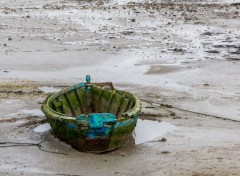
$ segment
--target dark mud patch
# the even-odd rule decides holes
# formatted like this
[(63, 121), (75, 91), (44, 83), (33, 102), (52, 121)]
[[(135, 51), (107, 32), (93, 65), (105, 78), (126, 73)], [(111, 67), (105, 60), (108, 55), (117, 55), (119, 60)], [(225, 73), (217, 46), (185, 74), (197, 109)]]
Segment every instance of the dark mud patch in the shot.
[(208, 50), (210, 51), (205, 51), (205, 52), (213, 54), (216, 54), (221, 53), (219, 51), (215, 50)]
[(121, 34), (126, 35), (132, 35), (136, 32), (132, 31), (124, 31), (122, 32), (121, 33)]
[(16, 126), (13, 130), (12, 132), (19, 134), (17, 133), (23, 133), (32, 129), (38, 125), (41, 124), (46, 123), (47, 119), (43, 118), (45, 119), (39, 119), (39, 117), (35, 116), (27, 116), (29, 117), (19, 118), (2, 119), (0, 119), (0, 124), (6, 125), (8, 124), (12, 124)]
[(240, 61), (240, 58), (235, 58), (231, 57), (226, 59), (229, 61)]
[[(28, 117), (14, 118), (8, 118), (0, 119), (0, 123), (11, 123), (22, 120), (38, 121), (41, 122), (39, 121), (44, 121), (45, 120), (46, 122), (46, 119), (42, 119), (40, 120), (35, 118), (40, 118), (37, 116), (28, 116)], [(27, 123), (29, 123), (28, 121)]]
[(30, 83), (9, 83), (1, 82), (0, 85), (0, 97), (6, 97), (23, 96), (35, 96), (44, 95), (45, 97), (46, 93), (43, 91), (38, 89), (38, 86)]
[(230, 6), (232, 6), (240, 8), (240, 3), (234, 3), (230, 4)]
[(224, 45), (218, 44), (220, 45), (213, 45), (213, 47), (218, 48), (233, 48), (240, 49), (240, 46), (236, 45)]
[(214, 174), (210, 174), (202, 173), (193, 173), (193, 175), (191, 176), (216, 176)]
[(151, 68), (146, 72), (144, 73), (147, 74), (151, 75), (156, 74), (165, 74), (175, 72), (181, 71), (185, 68), (182, 67), (172, 66), (151, 66)]
[(240, 50), (236, 50), (238, 51), (230, 52), (228, 53), (232, 54), (240, 54)]
[(6, 70), (0, 70), (0, 72), (7, 73), (11, 72), (10, 71)]
[(28, 128), (32, 128), (39, 124), (43, 124), (47, 122), (47, 119), (39, 119), (33, 118), (35, 119), (31, 118), (27, 120), (29, 120), (29, 121), (18, 126), (20, 128), (24, 127)]
[(160, 120), (164, 117), (165, 117), (167, 116), (163, 116), (165, 115), (160, 113), (157, 114), (153, 113), (147, 113), (149, 112), (144, 113), (144, 111), (141, 115), (141, 119), (144, 120), (148, 120), (157, 121), (161, 122), (163, 120)]
[(0, 119), (0, 123), (12, 123), (17, 121), (21, 119), (16, 118), (12, 118), (10, 119)]

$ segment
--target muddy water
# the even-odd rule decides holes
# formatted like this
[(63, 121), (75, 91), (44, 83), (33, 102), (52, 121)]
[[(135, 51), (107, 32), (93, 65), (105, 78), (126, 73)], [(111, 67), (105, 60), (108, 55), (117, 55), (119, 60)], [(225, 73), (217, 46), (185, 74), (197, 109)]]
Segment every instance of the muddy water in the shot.
[(46, 132), (51, 129), (50, 124), (48, 123), (44, 123), (46, 124), (41, 124), (34, 128), (33, 130), (38, 133), (41, 133)]
[[(148, 120), (144, 120), (138, 119), (137, 124), (133, 133), (133, 135), (135, 142), (136, 145), (151, 141), (156, 140), (157, 140), (167, 133), (168, 133), (175, 130), (176, 128), (175, 126), (170, 124), (171, 123), (163, 122)], [(46, 132), (51, 129), (51, 127), (49, 123), (44, 123), (46, 124), (41, 124), (34, 128), (33, 130), (38, 133), (41, 133)]]

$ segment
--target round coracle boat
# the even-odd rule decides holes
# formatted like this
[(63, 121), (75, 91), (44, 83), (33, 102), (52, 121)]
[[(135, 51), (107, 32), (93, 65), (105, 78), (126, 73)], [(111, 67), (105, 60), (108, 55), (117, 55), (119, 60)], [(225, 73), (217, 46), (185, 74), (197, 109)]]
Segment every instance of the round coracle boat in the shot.
[(124, 91), (116, 90), (113, 86), (111, 82), (105, 83), (90, 83), (90, 76), (87, 76), (87, 82), (78, 84), (67, 88), (61, 91), (51, 94), (43, 103), (42, 110), (47, 117), (49, 123), (55, 136), (69, 144), (74, 148), (80, 151), (87, 152), (100, 153), (110, 151), (120, 147), (128, 141), (131, 137), (141, 110), (141, 101), (136, 96)]

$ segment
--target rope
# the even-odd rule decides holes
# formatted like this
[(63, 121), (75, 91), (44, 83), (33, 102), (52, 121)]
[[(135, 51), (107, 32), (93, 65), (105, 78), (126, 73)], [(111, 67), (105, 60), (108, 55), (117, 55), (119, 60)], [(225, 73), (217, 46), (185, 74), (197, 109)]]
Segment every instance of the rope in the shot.
[[(44, 152), (56, 154), (67, 155), (66, 153), (59, 152), (49, 151), (42, 148), (43, 147), (42, 144), (43, 143), (45, 142), (50, 133), (48, 133), (44, 138), (43, 140), (38, 143), (32, 143), (22, 142), (24, 143), (18, 142), (12, 142), (4, 141), (0, 141), (0, 148), (15, 147), (24, 147), (37, 146), (39, 150), (43, 151)], [(54, 129), (55, 126), (57, 121), (58, 120), (60, 116), (55, 120), (55, 122), (52, 129)]]

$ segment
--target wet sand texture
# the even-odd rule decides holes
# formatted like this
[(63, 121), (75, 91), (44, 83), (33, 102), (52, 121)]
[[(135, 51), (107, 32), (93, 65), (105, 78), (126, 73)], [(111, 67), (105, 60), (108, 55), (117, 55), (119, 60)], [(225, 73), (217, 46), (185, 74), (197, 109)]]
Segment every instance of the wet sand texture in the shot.
[[(102, 1), (83, 1), (73, 0), (69, 1), (49, 0), (42, 1), (32, 0), (11, 1), (1, 0), (0, 5), (0, 141), (2, 142), (0, 150), (0, 175), (27, 175), (31, 176), (54, 175), (101, 175), (124, 176), (128, 175), (139, 176), (177, 175), (192, 176), (220, 176), (239, 175), (240, 171), (240, 130), (239, 126), (240, 116), (240, 43), (240, 4), (237, 0), (175, 1), (130, 1), (126, 0)], [(45, 117), (39, 110), (42, 102), (50, 92), (59, 90), (67, 86), (83, 81), (89, 73), (95, 82), (112, 81), (117, 88), (131, 92), (140, 97), (144, 103), (142, 116), (140, 122), (158, 124), (148, 130), (158, 127), (164, 129), (161, 124), (168, 124), (167, 133), (161, 133), (157, 130), (147, 135), (147, 140), (141, 141), (136, 146), (134, 140), (117, 150), (101, 155), (97, 155), (79, 152), (54, 137), (50, 131), (35, 132), (39, 125), (47, 123)], [(21, 146), (11, 147), (3, 142), (14, 142), (37, 143), (42, 141), (41, 145)]]

